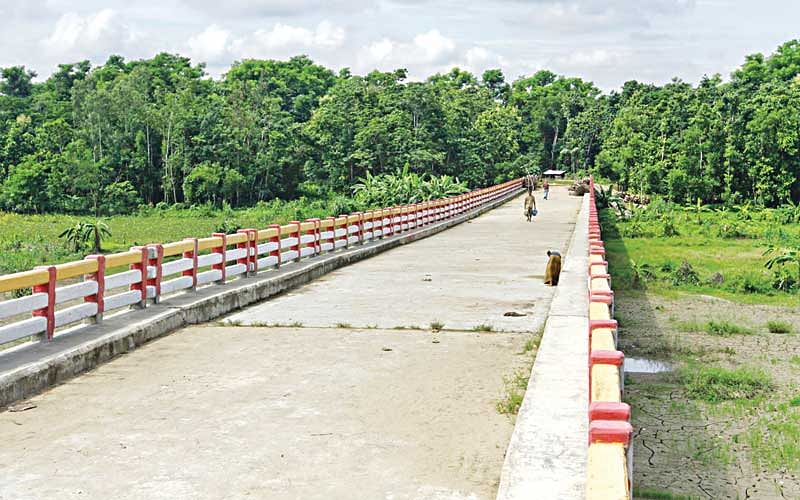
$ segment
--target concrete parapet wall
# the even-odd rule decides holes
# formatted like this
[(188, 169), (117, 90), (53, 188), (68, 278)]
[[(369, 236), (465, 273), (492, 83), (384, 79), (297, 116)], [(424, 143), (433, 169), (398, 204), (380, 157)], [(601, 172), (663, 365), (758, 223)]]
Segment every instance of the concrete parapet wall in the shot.
[(526, 393), (507, 452), (497, 496), (498, 500), (558, 499), (629, 500), (632, 496), (632, 460), (630, 407), (622, 401), (624, 386), (624, 356), (617, 348), (617, 323), (614, 319), (614, 297), (599, 223), (593, 180), (591, 192), (586, 195), (569, 250), (565, 256), (561, 279), (552, 304), (539, 351), (534, 364)]
[(585, 196), (582, 205), (568, 250), (563, 253), (563, 266), (560, 280), (551, 304), (543, 335), (531, 373), (527, 389), (506, 454), (497, 499), (502, 500), (556, 499), (566, 500), (583, 498), (585, 493), (587, 452), (586, 442), (587, 428), (586, 410), (588, 405), (587, 386), (587, 346), (585, 335), (588, 325), (588, 303), (586, 290), (588, 275), (588, 241), (586, 237), (589, 217), (589, 198)]
[[(298, 238), (289, 242), (296, 247), (301, 244), (318, 245), (305, 259), (265, 272), (246, 272), (238, 279), (221, 284), (197, 288), (193, 286), (154, 302), (152, 296), (146, 308), (129, 310), (105, 318), (97, 324), (80, 326), (75, 331), (55, 336), (52, 340), (10, 350), (0, 355), (0, 408), (33, 395), (91, 369), (117, 356), (186, 325), (202, 323), (307, 283), (331, 271), (388, 250), (435, 234), (480, 215), (518, 195), (521, 191), (521, 182), (515, 181), (492, 191), (478, 202), (464, 201), (452, 206), (441, 205), (450, 212), (440, 220), (409, 220), (399, 216), (391, 237), (348, 240), (340, 250), (324, 252), (322, 248), (327, 237), (334, 242), (330, 250), (336, 249), (336, 240), (345, 241), (332, 230), (327, 236), (317, 225), (299, 226), (299, 230), (317, 231), (313, 238)], [(191, 254), (203, 244), (193, 241), (159, 246), (159, 251), (135, 251), (123, 258), (152, 268), (146, 260), (163, 258), (163, 251), (190, 254), (186, 259), (192, 262), (183, 272), (195, 270), (189, 281), (198, 276), (197, 254)], [(258, 254), (257, 245), (248, 244), (244, 250), (230, 255), (231, 259), (250, 259), (241, 264), (246, 271)], [(31, 277), (15, 277), (15, 284), (37, 280), (45, 279), (44, 275)], [(254, 237), (252, 231), (243, 237), (245, 242), (256, 241), (261, 236), (276, 238), (281, 236), (267, 234)], [(146, 270), (146, 279), (155, 280), (162, 267)], [(356, 234), (363, 229), (362, 224), (346, 230)], [(261, 246), (261, 251), (274, 252), (277, 248)], [(179, 262), (171, 267), (179, 268), (185, 264)], [(141, 270), (137, 283), (143, 282)], [(217, 264), (222, 267), (223, 258), (219, 258)]]

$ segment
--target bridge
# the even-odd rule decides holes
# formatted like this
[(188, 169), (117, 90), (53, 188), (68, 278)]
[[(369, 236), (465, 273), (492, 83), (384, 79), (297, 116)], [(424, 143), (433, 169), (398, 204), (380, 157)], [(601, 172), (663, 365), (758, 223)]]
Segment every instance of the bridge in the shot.
[[(102, 498), (374, 498), (413, 499), (631, 498), (630, 410), (622, 401), (622, 354), (616, 350), (613, 298), (593, 196), (570, 197), (563, 187), (554, 187), (532, 224), (522, 218), (521, 179), (447, 199), (366, 212), (133, 248), (120, 254), (90, 256), (81, 261), (0, 277), (0, 293), (32, 288), (32, 294), (0, 301), (0, 406), (0, 435), (1, 499)], [(508, 379), (521, 370), (529, 385), (516, 420), (499, 413), (496, 407)], [(560, 250), (565, 263), (558, 288), (542, 284), (547, 249)], [(532, 368), (530, 348), (540, 342)]]

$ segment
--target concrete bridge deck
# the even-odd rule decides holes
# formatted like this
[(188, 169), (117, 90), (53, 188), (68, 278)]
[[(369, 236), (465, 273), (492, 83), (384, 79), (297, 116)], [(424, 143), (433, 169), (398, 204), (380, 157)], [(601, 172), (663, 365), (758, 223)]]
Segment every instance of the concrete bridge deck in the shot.
[[(530, 225), (522, 219), (520, 198), (433, 237), (407, 245), (337, 271), (302, 288), (228, 317), (233, 326), (190, 327), (162, 338), (30, 400), (33, 410), (0, 413), (0, 470), (0, 499), (281, 498), (494, 499), (514, 422), (494, 409), (503, 389), (503, 379), (524, 363), (520, 354), (526, 339), (542, 327), (554, 291), (541, 283), (547, 248), (567, 249), (581, 200), (555, 187), (552, 200), (540, 202), (540, 216)], [(443, 323), (445, 331), (436, 334), (411, 327), (428, 328), (431, 322)], [(491, 325), (493, 332), (470, 331), (480, 325)], [(511, 310), (527, 316), (505, 317)]]

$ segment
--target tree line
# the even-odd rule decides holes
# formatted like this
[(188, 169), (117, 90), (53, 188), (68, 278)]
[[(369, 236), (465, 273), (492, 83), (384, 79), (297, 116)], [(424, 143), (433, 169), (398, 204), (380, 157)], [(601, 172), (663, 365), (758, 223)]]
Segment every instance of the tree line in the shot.
[(800, 41), (782, 44), (772, 56), (751, 55), (726, 83), (718, 76), (705, 77), (695, 86), (676, 80), (661, 87), (629, 81), (620, 90), (604, 94), (590, 82), (544, 70), (509, 83), (499, 69), (488, 70), (479, 76), (457, 69), (419, 81), (409, 81), (405, 70), (354, 75), (345, 69), (336, 73), (300, 55), (286, 61), (248, 60), (237, 62), (219, 79), (208, 78), (203, 64), (193, 65), (187, 57), (164, 53), (147, 60), (127, 61), (116, 55), (97, 68), (86, 61), (61, 65), (47, 80), (35, 81), (36, 74), (20, 66), (1, 69), (0, 88), (0, 206), (10, 211), (110, 214), (134, 212), (139, 205), (204, 204), (246, 206), (271, 199), (320, 198), (347, 192), (363, 177), (404, 171), (419, 175), (452, 176), (476, 188), (547, 168), (596, 173), (618, 183), (622, 189), (661, 194), (675, 201), (738, 202), (749, 200), (771, 207), (800, 197)]

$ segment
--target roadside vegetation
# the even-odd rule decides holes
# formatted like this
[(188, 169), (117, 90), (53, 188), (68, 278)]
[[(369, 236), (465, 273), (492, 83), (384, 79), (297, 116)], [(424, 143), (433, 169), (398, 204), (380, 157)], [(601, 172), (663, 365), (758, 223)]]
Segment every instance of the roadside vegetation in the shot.
[(800, 370), (800, 344), (795, 327), (800, 319), (800, 276), (795, 258), (800, 238), (800, 211), (792, 204), (772, 209), (749, 204), (679, 205), (653, 195), (646, 206), (626, 203), (611, 193), (601, 217), (621, 328), (620, 343), (625, 355), (659, 359), (674, 366), (674, 372), (627, 375), (626, 400), (633, 406), (633, 424), (637, 430), (635, 467), (636, 498), (722, 498), (726, 497), (793, 498), (800, 495), (800, 485), (795, 479), (800, 472), (800, 394), (796, 389)]
[(745, 303), (765, 303), (788, 305), (800, 299), (800, 209), (791, 206), (773, 209), (744, 206), (700, 206), (706, 209), (698, 212), (696, 206), (685, 207), (656, 198), (645, 207), (602, 211), (601, 216), (610, 264), (614, 271), (615, 284), (634, 290), (648, 290), (668, 296), (676, 296), (682, 293), (705, 294)]

